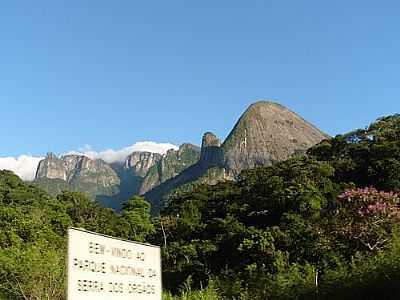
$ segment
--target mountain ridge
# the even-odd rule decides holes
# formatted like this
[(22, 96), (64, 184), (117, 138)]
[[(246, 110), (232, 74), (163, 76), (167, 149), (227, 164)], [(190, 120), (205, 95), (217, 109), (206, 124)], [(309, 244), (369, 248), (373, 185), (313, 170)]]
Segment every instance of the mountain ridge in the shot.
[[(65, 188), (87, 191), (105, 205), (116, 208), (120, 207), (121, 202), (134, 195), (143, 195), (158, 209), (163, 199), (174, 190), (188, 184), (199, 182), (214, 184), (222, 180), (235, 180), (241, 171), (259, 166), (266, 166), (287, 159), (296, 154), (303, 153), (309, 148), (327, 138), (326, 134), (291, 110), (276, 102), (261, 100), (250, 105), (241, 115), (226, 138), (223, 142), (214, 134), (209, 131), (203, 135), (201, 147), (187, 143), (182, 144), (178, 150), (170, 149), (164, 155), (143, 151), (136, 151), (127, 156), (124, 161), (120, 163), (108, 164), (100, 160), (92, 160), (84, 156), (68, 155), (58, 158), (54, 154), (50, 154), (40, 162), (36, 174), (35, 183), (47, 190), (54, 189), (54, 193)], [(87, 182), (98, 184), (99, 190), (92, 188), (85, 190)], [(104, 178), (104, 174), (110, 174), (109, 182)], [(110, 191), (106, 190), (111, 186)]]
[(200, 155), (200, 151), (198, 146), (187, 143), (180, 145), (178, 150), (171, 149), (164, 155), (146, 151), (135, 151), (128, 155), (124, 161), (109, 164), (100, 159), (92, 159), (83, 155), (64, 155), (59, 157), (52, 153), (48, 153), (46, 157), (42, 160), (39, 163), (33, 183), (54, 195), (59, 193), (64, 190), (82, 191), (87, 192), (98, 201), (107, 206), (118, 209), (120, 208), (122, 202), (137, 194), (143, 194), (157, 185), (175, 176), (183, 170), (198, 161)]

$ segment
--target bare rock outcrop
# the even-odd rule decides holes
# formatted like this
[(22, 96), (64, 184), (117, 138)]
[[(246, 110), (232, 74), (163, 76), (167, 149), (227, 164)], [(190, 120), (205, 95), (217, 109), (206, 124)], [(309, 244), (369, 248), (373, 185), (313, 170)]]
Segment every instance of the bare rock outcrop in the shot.
[(294, 154), (303, 152), (312, 146), (327, 138), (327, 135), (292, 111), (281, 105), (273, 102), (265, 101), (261, 101), (251, 105), (241, 117), (221, 147), (222, 147), (224, 155), (224, 165), (228, 172), (235, 176), (239, 175), (242, 170), (253, 168), (259, 166), (267, 166), (280, 161), (286, 160)]
[(205, 168), (216, 167), (222, 167), (223, 161), (223, 153), (220, 140), (216, 135), (211, 132), (206, 132), (203, 136), (202, 141), (201, 154), (200, 159), (200, 163), (204, 165)]
[[(68, 186), (72, 190), (85, 191), (95, 196), (101, 194), (113, 194), (117, 192), (120, 179), (116, 173), (108, 164), (101, 160), (93, 160), (85, 156), (79, 155), (67, 155), (60, 158), (50, 152), (39, 164), (34, 182), (43, 188), (52, 190), (53, 193), (61, 192), (55, 186), (59, 186), (61, 190)], [(53, 185), (53, 188), (48, 187)], [(65, 184), (59, 184), (63, 182)]]
[(124, 164), (124, 168), (127, 170), (131, 170), (135, 175), (143, 177), (146, 176), (150, 169), (155, 165), (162, 159), (162, 155), (157, 153), (145, 152), (133, 152), (133, 153), (129, 155), (126, 159)]

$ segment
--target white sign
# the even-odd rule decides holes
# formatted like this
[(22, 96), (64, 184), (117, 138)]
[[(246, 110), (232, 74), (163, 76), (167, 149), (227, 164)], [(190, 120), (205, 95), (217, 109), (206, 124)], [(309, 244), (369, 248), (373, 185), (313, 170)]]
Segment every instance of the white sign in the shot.
[(161, 280), (161, 266), (160, 249), (159, 247), (113, 238), (79, 229), (68, 229), (68, 300), (123, 300), (127, 299), (134, 300), (160, 300), (162, 291)]

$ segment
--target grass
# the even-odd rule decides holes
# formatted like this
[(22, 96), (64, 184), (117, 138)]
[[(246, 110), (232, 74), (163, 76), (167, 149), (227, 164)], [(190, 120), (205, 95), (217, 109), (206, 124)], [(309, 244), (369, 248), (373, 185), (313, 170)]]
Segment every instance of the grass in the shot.
[(165, 292), (164, 291), (162, 300), (221, 300), (223, 299), (220, 295), (213, 282), (210, 282), (206, 289), (199, 290), (195, 290), (195, 291), (190, 288), (190, 285), (186, 284), (182, 287), (179, 294), (174, 296), (169, 292)]

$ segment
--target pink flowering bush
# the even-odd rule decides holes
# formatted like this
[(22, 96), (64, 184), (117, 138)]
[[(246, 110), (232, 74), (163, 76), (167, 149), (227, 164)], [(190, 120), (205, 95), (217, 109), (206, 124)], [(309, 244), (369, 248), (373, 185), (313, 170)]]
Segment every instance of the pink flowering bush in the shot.
[(354, 189), (347, 190), (339, 196), (339, 200), (342, 206), (346, 207), (346, 209), (356, 210), (356, 214), (361, 218), (367, 217), (382, 216), (386, 216), (390, 215), (394, 217), (398, 217), (399, 212), (399, 208), (398, 204), (399, 200), (399, 195), (393, 192), (389, 192), (379, 191), (372, 187), (368, 187), (364, 188)]
[(339, 227), (337, 230), (340, 236), (370, 250), (378, 250), (385, 246), (386, 242), (390, 240), (394, 224), (398, 224), (400, 220), (399, 194), (391, 192), (387, 192), (379, 191), (372, 187), (365, 187), (367, 188), (349, 189), (339, 195)]

